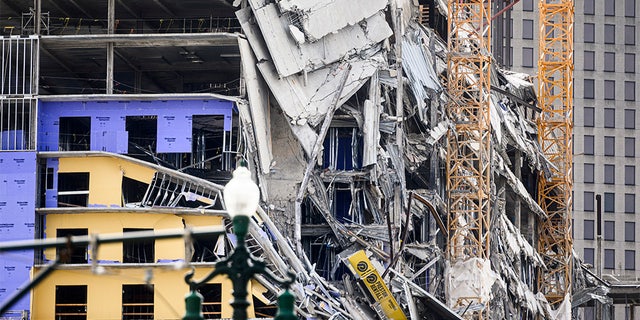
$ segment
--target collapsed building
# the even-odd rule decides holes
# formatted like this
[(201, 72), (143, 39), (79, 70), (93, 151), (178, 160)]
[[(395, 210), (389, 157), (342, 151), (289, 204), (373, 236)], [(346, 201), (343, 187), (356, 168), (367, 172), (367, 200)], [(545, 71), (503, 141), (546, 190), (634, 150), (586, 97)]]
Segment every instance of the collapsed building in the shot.
[[(537, 289), (537, 272), (547, 267), (537, 248), (536, 221), (547, 216), (536, 200), (538, 179), (553, 166), (538, 143), (535, 121), (539, 113), (533, 81), (528, 75), (511, 72), (492, 60), (490, 84), (490, 185), (489, 258), (452, 264), (447, 247), (451, 237), (447, 172), (448, 135), (457, 120), (448, 112), (446, 19), (448, 7), (444, 1), (352, 1), (248, 0), (224, 5), (237, 17), (237, 26), (214, 33), (215, 39), (197, 35), (189, 39), (199, 44), (225, 47), (222, 54), (235, 58), (241, 73), (237, 89), (201, 94), (202, 86), (156, 94), (141, 93), (141, 69), (127, 62), (137, 72), (133, 93), (114, 94), (114, 86), (99, 94), (77, 94), (51, 88), (48, 93), (21, 92), (20, 103), (37, 106), (22, 124), (8, 118), (3, 135), (3, 150), (37, 150), (27, 171), (37, 171), (48, 178), (35, 183), (44, 191), (34, 209), (39, 218), (33, 220), (37, 237), (51, 237), (46, 228), (78, 229), (69, 213), (110, 215), (149, 214), (154, 210), (165, 216), (170, 227), (222, 223), (224, 204), (219, 194), (238, 158), (247, 161), (261, 192), (261, 206), (253, 220), (250, 239), (254, 255), (264, 258), (274, 273), (283, 276), (292, 269), (298, 277), (293, 289), (298, 316), (310, 319), (461, 319), (488, 310), (491, 318), (568, 319), (566, 311), (595, 299), (609, 304), (604, 285), (574, 262), (574, 290), (579, 298), (555, 309)], [(126, 63), (127, 50), (113, 47), (146, 46), (136, 34), (122, 35), (111, 31), (105, 36), (44, 36), (39, 40), (49, 47), (49, 60), (58, 60), (54, 51), (99, 43)], [(121, 190), (104, 199), (91, 198), (104, 190), (89, 183), (89, 174), (72, 176), (77, 165), (91, 169), (91, 159), (108, 159), (109, 172), (122, 171)], [(254, 302), (267, 317), (280, 288), (265, 278), (257, 278)], [(190, 262), (212, 262), (233, 247), (232, 239), (212, 244), (196, 244)], [(139, 263), (164, 264), (190, 260), (177, 255), (158, 251), (157, 258), (135, 260)], [(162, 41), (161, 46), (180, 46), (179, 36), (163, 34), (144, 41)], [(36, 252), (36, 272), (57, 253)], [(53, 291), (52, 284), (32, 295), (32, 304)], [(181, 51), (187, 59), (207, 59), (188, 48)], [(456, 222), (462, 232), (474, 233), (473, 227), (463, 220)], [(95, 258), (74, 261), (79, 264), (108, 263)], [(6, 48), (21, 46), (20, 37), (7, 41)], [(461, 297), (485, 297), (460, 306)], [(17, 114), (10, 101), (6, 104), (10, 114)], [(32, 11), (30, 18), (40, 21), (39, 13)], [(209, 314), (221, 318), (226, 310)], [(89, 264), (84, 271), (97, 273)], [(200, 221), (197, 214), (213, 218)]]

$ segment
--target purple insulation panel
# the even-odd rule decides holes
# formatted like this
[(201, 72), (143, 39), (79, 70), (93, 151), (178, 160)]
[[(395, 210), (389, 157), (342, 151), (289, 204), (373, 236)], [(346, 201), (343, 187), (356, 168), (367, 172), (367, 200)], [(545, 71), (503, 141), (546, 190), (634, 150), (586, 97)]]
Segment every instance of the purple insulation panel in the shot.
[(224, 131), (230, 131), (232, 126), (232, 116), (233, 102), (217, 100), (157, 100), (153, 101), (98, 101), (76, 102), (50, 102), (44, 101), (40, 103), (38, 119), (38, 151), (58, 151), (60, 117), (91, 117), (91, 126), (90, 149), (96, 151), (104, 151), (118, 153), (127, 153), (129, 136), (126, 130), (126, 117), (131, 116), (157, 116), (157, 130), (156, 151), (160, 153), (192, 153), (192, 124), (191, 120), (193, 115), (222, 115), (224, 119)]
[[(36, 163), (36, 152), (0, 152), (0, 242), (18, 240), (33, 239), (35, 230)], [(32, 250), (24, 250), (0, 254), (0, 301), (4, 301), (18, 290), (29, 280), (30, 271), (34, 261), (34, 255)], [(28, 295), (9, 309), (11, 310), (29, 310), (29, 299)]]

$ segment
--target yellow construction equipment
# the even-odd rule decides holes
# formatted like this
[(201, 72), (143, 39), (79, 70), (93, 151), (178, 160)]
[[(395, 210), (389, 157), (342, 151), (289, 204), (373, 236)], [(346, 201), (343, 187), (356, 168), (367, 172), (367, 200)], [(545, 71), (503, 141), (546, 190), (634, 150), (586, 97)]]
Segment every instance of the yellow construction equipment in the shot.
[(546, 297), (552, 307), (557, 308), (566, 299), (570, 299), (572, 260), (571, 214), (572, 192), (572, 135), (573, 125), (572, 121), (573, 107), (572, 95), (573, 91), (573, 42), (574, 4), (573, 0), (541, 0), (539, 6), (538, 104), (542, 110), (537, 120), (538, 132), (538, 139), (544, 153), (553, 165), (550, 176), (540, 175), (538, 185), (538, 202), (549, 217), (538, 222), (538, 251), (543, 258), (547, 269), (538, 271), (538, 288)]
[[(490, 235), (489, 231), (490, 215), (491, 173), (490, 167), (491, 161), (490, 108), (491, 40), (491, 0), (448, 0), (448, 24), (447, 89), (450, 98), (447, 107), (449, 118), (455, 123), (454, 130), (449, 130), (447, 148), (448, 228), (449, 234), (447, 254), (451, 264), (473, 258), (488, 259)], [(464, 307), (474, 304), (484, 304), (480, 311), (467, 312), (467, 316), (473, 318), (488, 318), (488, 298), (479, 293), (475, 296), (455, 297), (453, 308)], [(452, 297), (450, 288), (449, 297)]]

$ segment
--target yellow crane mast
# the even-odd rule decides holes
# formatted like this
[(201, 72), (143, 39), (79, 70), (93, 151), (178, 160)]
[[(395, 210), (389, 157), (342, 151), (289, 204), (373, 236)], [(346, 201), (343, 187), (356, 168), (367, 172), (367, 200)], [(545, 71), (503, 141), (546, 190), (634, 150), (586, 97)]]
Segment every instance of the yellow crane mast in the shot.
[[(448, 227), (449, 235), (447, 253), (451, 265), (477, 258), (485, 262), (489, 259), (490, 235), (489, 231), (490, 215), (491, 175), (490, 95), (491, 53), (490, 46), (491, 0), (448, 0), (448, 24), (447, 89), (450, 97), (447, 107), (448, 116), (455, 124), (448, 134), (447, 157)], [(483, 297), (481, 291), (469, 296), (448, 292), (450, 303), (454, 308), (476, 304), (484, 304), (484, 308), (469, 317), (476, 318), (488, 318), (488, 297)], [(480, 274), (481, 266), (477, 266)]]
[(557, 309), (565, 299), (570, 299), (572, 279), (572, 216), (572, 135), (573, 125), (572, 121), (573, 107), (572, 95), (573, 91), (573, 42), (574, 4), (573, 0), (540, 0), (539, 6), (538, 104), (542, 110), (537, 120), (538, 132), (538, 139), (544, 153), (553, 165), (550, 176), (541, 175), (538, 182), (538, 202), (548, 216), (538, 222), (538, 251), (543, 258), (547, 269), (538, 271), (538, 290), (544, 294), (551, 305)]

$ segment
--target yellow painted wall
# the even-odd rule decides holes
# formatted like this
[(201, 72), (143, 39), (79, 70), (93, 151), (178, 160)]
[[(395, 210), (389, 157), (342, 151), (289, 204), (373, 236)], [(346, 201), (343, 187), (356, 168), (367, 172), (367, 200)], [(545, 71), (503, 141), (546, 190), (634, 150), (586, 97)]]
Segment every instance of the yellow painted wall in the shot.
[[(145, 274), (148, 268), (124, 268), (107, 266), (105, 274), (95, 276), (88, 267), (82, 270), (57, 270), (32, 291), (32, 319), (54, 319), (55, 307), (55, 285), (87, 285), (87, 319), (98, 320), (112, 320), (121, 318), (122, 299), (122, 284), (144, 284)], [(185, 269), (176, 270), (166, 267), (155, 267), (150, 269), (153, 275), (150, 283), (154, 285), (154, 319), (181, 319), (185, 311), (184, 297), (189, 291), (188, 285), (184, 281)], [(222, 318), (232, 318), (232, 309), (229, 303), (232, 299), (231, 293), (232, 289), (230, 281), (225, 277), (217, 277), (209, 283), (222, 283)], [(200, 279), (213, 269), (205, 266), (196, 267), (196, 273), (194, 279)], [(254, 317), (253, 310), (249, 308), (249, 317)]]
[(122, 177), (124, 176), (145, 183), (150, 183), (153, 177), (155, 170), (130, 162), (121, 159), (109, 157), (84, 157), (80, 158), (60, 158), (58, 173), (83, 172), (89, 172), (89, 197), (88, 202), (90, 206), (94, 205), (111, 206), (121, 206), (122, 202), (121, 192), (122, 188)]
[[(87, 213), (85, 214), (47, 214), (46, 219), (45, 233), (47, 238), (56, 237), (56, 229), (81, 228), (88, 228), (88, 234), (121, 233), (124, 228), (145, 228), (157, 230), (174, 229), (184, 230), (182, 218), (188, 226), (212, 226), (221, 225), (221, 217), (209, 216), (196, 216), (184, 215), (183, 217), (172, 214), (126, 213)], [(166, 239), (155, 241), (155, 260), (169, 260), (184, 259), (184, 239)], [(100, 245), (98, 252), (98, 260), (122, 261), (122, 243)], [(56, 249), (46, 249), (45, 254), (46, 259), (53, 260), (56, 255)], [(90, 257), (94, 253), (89, 251)]]

